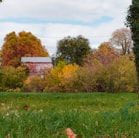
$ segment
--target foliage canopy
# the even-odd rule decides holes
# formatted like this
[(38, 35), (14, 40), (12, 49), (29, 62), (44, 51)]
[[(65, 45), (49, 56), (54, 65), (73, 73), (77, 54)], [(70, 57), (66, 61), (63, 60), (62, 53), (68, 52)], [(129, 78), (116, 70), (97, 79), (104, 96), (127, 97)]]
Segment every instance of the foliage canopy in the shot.
[(115, 61), (113, 60), (119, 56), (119, 54), (114, 47), (113, 48), (110, 42), (104, 42), (102, 43), (101, 43), (97, 50), (95, 50), (90, 54), (89, 54), (85, 60), (85, 65), (86, 63), (90, 65), (92, 64), (90, 63), (94, 63), (91, 61), (96, 60), (97, 60), (105, 66), (106, 66), (112, 62)]
[(3, 44), (1, 53), (2, 57), (2, 65), (5, 66), (12, 66), (16, 67), (21, 65), (21, 57), (25, 56), (28, 57), (44, 56), (48, 56), (48, 52), (46, 51), (42, 45), (40, 40), (35, 36), (31, 33), (30, 32), (26, 32), (22, 31), (24, 32), (20, 32), (17, 36), (15, 32), (12, 32), (6, 35), (4, 44)]
[(67, 63), (71, 63), (71, 64), (75, 63), (79, 65), (82, 65), (83, 63), (84, 56), (85, 58), (91, 51), (91, 49), (89, 45), (89, 41), (85, 38), (81, 36), (73, 37), (68, 36), (68, 37), (65, 38), (59, 41), (58, 44), (57, 49), (55, 62), (57, 63), (62, 60)]

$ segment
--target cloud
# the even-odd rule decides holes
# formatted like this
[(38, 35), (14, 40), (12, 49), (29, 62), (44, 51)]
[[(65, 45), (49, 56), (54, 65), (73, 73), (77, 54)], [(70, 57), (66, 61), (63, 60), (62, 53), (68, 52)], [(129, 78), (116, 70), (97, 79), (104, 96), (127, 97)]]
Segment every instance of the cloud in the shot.
[(56, 49), (57, 41), (67, 36), (73, 36), (82, 35), (86, 38), (89, 39), (91, 47), (97, 47), (101, 42), (108, 41), (113, 31), (120, 28), (124, 27), (124, 23), (127, 12), (127, 9), (131, 2), (131, 0), (124, 0), (120, 1), (110, 0), (72, 0), (68, 1), (64, 0), (30, 0), (26, 1), (16, 0), (7, 0), (0, 4), (0, 10), (1, 8), (0, 17), (0, 31), (1, 29), (0, 38), (0, 44), (2, 45), (5, 35), (13, 31), (17, 32), (24, 31), (22, 30), (31, 32), (41, 40), (43, 45), (45, 45), (49, 53), (55, 53)]
[(40, 19), (55, 20), (78, 20), (86, 22), (87, 21), (91, 21), (95, 19), (97, 19), (105, 14), (105, 16), (112, 16), (114, 15), (119, 16), (119, 14), (122, 10), (122, 13), (130, 2), (129, 0), (116, 1), (114, 0), (84, 0), (72, 0), (68, 1), (64, 0), (34, 0), (30, 0), (26, 1), (18, 0), (8, 0), (9, 1), (4, 1), (2, 5), (1, 3), (1, 11), (4, 11), (0, 13), (0, 18), (11, 17), (17, 18), (20, 17), (36, 18)]

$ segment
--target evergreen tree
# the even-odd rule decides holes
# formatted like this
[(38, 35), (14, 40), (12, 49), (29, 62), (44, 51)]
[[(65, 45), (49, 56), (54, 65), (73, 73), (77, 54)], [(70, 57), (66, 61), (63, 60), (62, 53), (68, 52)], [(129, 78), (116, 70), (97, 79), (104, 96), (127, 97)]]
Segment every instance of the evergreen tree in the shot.
[[(138, 84), (138, 91), (139, 89), (139, 0), (132, 0), (132, 3), (129, 8), (127, 18), (127, 23), (128, 27), (130, 27), (132, 33), (133, 45), (133, 50), (135, 57), (135, 63), (137, 72)], [(139, 96), (139, 90), (138, 92), (138, 98)]]

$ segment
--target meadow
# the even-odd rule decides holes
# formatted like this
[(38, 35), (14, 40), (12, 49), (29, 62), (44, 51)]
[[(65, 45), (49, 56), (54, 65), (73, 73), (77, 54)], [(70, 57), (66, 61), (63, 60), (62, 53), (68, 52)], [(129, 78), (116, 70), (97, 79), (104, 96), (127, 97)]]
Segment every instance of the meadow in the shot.
[(73, 129), (75, 133), (80, 134), (84, 138), (139, 138), (139, 100), (136, 93), (118, 93), (114, 94), (110, 93), (52, 93), (14, 93), (0, 92), (0, 138), (67, 138), (65, 131), (65, 129), (69, 127)]

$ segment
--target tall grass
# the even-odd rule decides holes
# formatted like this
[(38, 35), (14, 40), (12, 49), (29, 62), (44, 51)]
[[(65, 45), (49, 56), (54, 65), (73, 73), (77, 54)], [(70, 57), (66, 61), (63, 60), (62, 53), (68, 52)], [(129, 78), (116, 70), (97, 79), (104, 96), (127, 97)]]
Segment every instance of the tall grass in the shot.
[(122, 93), (116, 94), (101, 93), (67, 94), (62, 93), (46, 94), (35, 94), (13, 93), (0, 93), (0, 138), (62, 138), (66, 138), (65, 129), (69, 127), (73, 129), (76, 133), (81, 134), (83, 138), (133, 138), (139, 138), (139, 102), (135, 94), (126, 94)]

